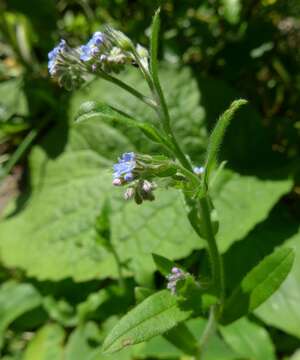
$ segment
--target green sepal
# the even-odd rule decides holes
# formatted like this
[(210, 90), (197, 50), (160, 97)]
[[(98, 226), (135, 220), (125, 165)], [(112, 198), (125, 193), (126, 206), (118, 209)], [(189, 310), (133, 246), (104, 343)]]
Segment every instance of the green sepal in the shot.
[(152, 253), (152, 257), (158, 271), (163, 275), (166, 276), (171, 273), (172, 268), (176, 266), (174, 262), (160, 255)]

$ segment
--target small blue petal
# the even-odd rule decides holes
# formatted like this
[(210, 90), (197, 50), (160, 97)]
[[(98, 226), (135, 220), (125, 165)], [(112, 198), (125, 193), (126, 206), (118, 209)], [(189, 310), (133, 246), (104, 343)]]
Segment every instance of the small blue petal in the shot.
[(132, 152), (127, 152), (129, 153), (124, 153), (122, 156), (122, 160), (125, 161), (131, 161), (135, 159), (135, 154)]
[(124, 180), (128, 182), (132, 181), (134, 178), (133, 174), (130, 172), (124, 175)]

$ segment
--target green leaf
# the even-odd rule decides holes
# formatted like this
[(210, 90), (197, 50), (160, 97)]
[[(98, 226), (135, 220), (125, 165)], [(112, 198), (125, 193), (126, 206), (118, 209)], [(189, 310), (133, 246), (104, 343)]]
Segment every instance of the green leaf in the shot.
[(7, 327), (15, 320), (20, 316), (29, 311), (37, 307), (41, 304), (41, 296), (34, 287), (30, 284), (22, 283), (24, 284), (19, 284), (12, 281), (11, 282), (7, 282), (1, 285), (0, 290), (0, 307), (1, 311), (0, 316), (0, 349), (2, 346), (4, 333)]
[(63, 359), (63, 343), (65, 335), (62, 327), (56, 324), (47, 324), (37, 332), (34, 337), (29, 343), (25, 351), (24, 356), (24, 360), (46, 360)]
[(49, 295), (43, 298), (43, 306), (49, 315), (51, 319), (56, 321), (65, 326), (75, 326), (77, 323), (77, 317), (75, 313), (75, 309), (71, 306), (72, 305), (63, 299), (58, 300), (53, 297), (54, 296)]
[[(203, 108), (199, 106), (200, 96), (197, 83), (192, 76), (190, 70), (186, 67), (179, 67), (168, 65), (161, 67), (159, 73), (161, 82), (169, 109), (175, 134), (186, 152), (199, 159), (206, 146), (206, 135), (207, 133), (204, 122), (204, 112)], [(76, 92), (70, 104), (69, 116), (72, 122), (78, 113), (79, 105), (86, 101), (93, 101), (106, 103), (115, 109), (120, 109), (122, 113), (127, 114), (132, 118), (140, 120), (144, 120), (152, 124), (155, 128), (159, 127), (157, 115), (153, 110), (146, 106), (126, 92), (113, 85), (102, 80), (96, 80), (88, 87)], [(136, 129), (123, 126), (120, 123), (119, 127), (121, 131), (126, 132), (140, 151), (146, 153), (150, 153), (157, 152), (157, 145), (146, 141), (144, 137)], [(120, 75), (123, 81), (131, 85), (145, 95), (149, 92), (147, 86), (136, 69), (129, 70)]]
[(224, 10), (223, 9), (225, 19), (231, 24), (236, 24), (238, 23), (240, 19), (241, 5), (241, 1), (239, 0), (222, 0), (221, 2), (223, 6)]
[[(3, 122), (5, 123), (12, 115), (16, 114), (19, 116), (24, 116), (28, 115), (28, 106), (25, 94), (22, 87), (23, 83), (22, 84), (22, 79), (12, 79), (7, 81), (1, 82), (0, 87), (0, 124), (4, 126)], [(10, 124), (13, 126), (13, 123)]]
[[(216, 333), (209, 337), (206, 347), (201, 357), (201, 360), (236, 360), (239, 358), (237, 353), (224, 342), (217, 333)], [(187, 326), (196, 338), (200, 338), (204, 331), (207, 324), (207, 320), (202, 318), (197, 318), (186, 321)]]
[[(290, 273), (282, 285), (277, 292), (273, 294), (270, 298), (255, 311), (255, 315), (257, 316), (267, 324), (273, 326), (294, 336), (300, 337), (300, 330), (299, 326), (300, 320), (300, 310), (299, 306), (300, 300), (300, 289), (299, 285), (300, 281), (300, 232), (296, 233), (295, 235), (291, 236), (288, 231), (293, 227), (299, 228), (299, 223), (298, 219), (295, 219), (294, 224), (288, 223), (286, 219), (283, 221), (287, 222), (286, 236), (289, 234), (290, 238), (285, 243), (287, 246), (291, 246), (294, 250), (296, 255), (293, 267)], [(275, 225), (274, 223), (275, 231), (276, 229)]]
[[(69, 277), (79, 281), (117, 276), (117, 270), (111, 254), (96, 242), (95, 220), (108, 196), (112, 202), (112, 242), (122, 261), (128, 263), (129, 270), (140, 284), (150, 286), (155, 268), (150, 254), (154, 252), (171, 260), (183, 258), (196, 249), (202, 248), (204, 244), (194, 233), (186, 217), (183, 199), (176, 190), (156, 190), (156, 200), (141, 207), (123, 201), (122, 190), (111, 187), (111, 164), (122, 152), (135, 150), (136, 143), (143, 152), (155, 147), (138, 133), (121, 127), (115, 128), (93, 117), (76, 125), (67, 132), (63, 126), (55, 128), (40, 145), (35, 146), (30, 156), (30, 185), (31, 197), (24, 207), (18, 206), (15, 214), (0, 224), (0, 243), (1, 259), (6, 267), (24, 269), (26, 274), (44, 280), (57, 280)], [(226, 250), (234, 241), (242, 239), (256, 223), (264, 220), (273, 206), (284, 193), (288, 192), (293, 183), (291, 179), (261, 179), (251, 176), (243, 176), (227, 171), (219, 176), (214, 187), (214, 202), (221, 223), (217, 238), (221, 251)], [(161, 72), (162, 84), (166, 84), (167, 99), (176, 131), (185, 148), (198, 157), (204, 144), (203, 110), (199, 106), (199, 96), (197, 85), (186, 68), (177, 71), (171, 68)], [(70, 115), (72, 119), (78, 111), (78, 102), (87, 99), (101, 99), (130, 112), (136, 118), (145, 118), (157, 125), (155, 114), (130, 98), (127, 94), (103, 81), (95, 81), (87, 91), (81, 90), (77, 92), (71, 102)], [(141, 82), (135, 73), (129, 72), (125, 77), (139, 87)], [(134, 144), (125, 135), (135, 137)]]
[(90, 360), (95, 357), (99, 359), (102, 359), (99, 349), (100, 343), (97, 350), (94, 344), (98, 344), (100, 339), (99, 328), (95, 323), (91, 322), (87, 322), (86, 324), (78, 326), (71, 334), (65, 347), (63, 360)]
[(92, 118), (98, 118), (115, 122), (119, 122), (125, 124), (129, 127), (138, 128), (151, 140), (157, 143), (166, 143), (166, 141), (160, 134), (153, 125), (145, 122), (138, 121), (120, 112), (106, 104), (101, 103), (92, 101), (89, 101), (82, 104), (79, 110), (75, 120), (78, 123), (85, 121)]
[(153, 19), (151, 28), (151, 32), (150, 53), (150, 70), (153, 78), (157, 78), (158, 76), (158, 59), (157, 61), (158, 53), (158, 48), (159, 38), (158, 40), (160, 25), (160, 7), (155, 13)]
[(166, 276), (171, 273), (171, 269), (175, 266), (175, 263), (164, 257), (156, 254), (152, 254), (152, 257), (157, 269), (162, 275)]
[(233, 292), (225, 304), (224, 310), (221, 321), (224, 324), (228, 324), (251, 312), (266, 300), (276, 291), (287, 276), (291, 269), (294, 259), (294, 251), (289, 248), (283, 247), (266, 257), (245, 276), (238, 287)]
[(168, 290), (163, 290), (147, 298), (122, 318), (116, 326), (112, 330), (105, 340), (103, 346), (104, 352), (115, 352), (127, 346), (136, 344), (148, 340), (157, 335), (162, 334), (174, 327), (180, 322), (185, 320), (191, 315), (191, 311), (181, 309), (178, 305), (177, 298), (171, 294)]
[[(184, 353), (193, 355), (195, 352), (197, 344), (197, 341), (189, 330), (184, 323), (179, 323), (178, 325), (167, 332), (162, 336), (166, 339), (172, 344), (179, 349), (181, 349)], [(135, 287), (135, 296), (138, 303), (142, 302), (145, 299), (153, 294), (154, 290), (146, 288), (139, 287)]]
[(243, 176), (228, 170), (224, 170), (218, 176), (215, 182), (212, 194), (213, 203), (217, 211), (219, 223), (219, 229), (216, 236), (220, 251), (224, 252), (236, 241), (242, 240), (256, 224), (266, 219), (271, 209), (282, 195), (289, 192), (293, 185), (292, 179), (286, 178), (281, 179), (275, 177), (274, 179), (260, 178), (253, 176)]
[(139, 303), (141, 302), (151, 295), (156, 291), (153, 289), (142, 287), (136, 287), (134, 288), (135, 298), (136, 302)]
[(248, 104), (246, 100), (241, 99), (233, 102), (230, 106), (221, 116), (217, 122), (215, 127), (211, 135), (210, 135), (205, 164), (205, 171), (203, 177), (203, 181), (208, 187), (210, 175), (213, 168), (217, 162), (217, 155), (221, 145), (226, 130), (237, 110), (243, 105)]
[(287, 359), (291, 360), (300, 360), (300, 349), (299, 349), (289, 358)]
[(109, 202), (107, 199), (104, 204), (101, 210), (101, 212), (96, 219), (96, 231), (98, 236), (97, 237), (97, 242), (105, 247), (110, 250), (111, 248), (111, 227), (110, 223), (111, 213), (111, 207)]
[(166, 333), (164, 334), (164, 338), (168, 340), (168, 341), (186, 354), (193, 355), (196, 353), (197, 347), (197, 340), (187, 326), (183, 323), (179, 323), (178, 325), (170, 330)]
[(274, 346), (268, 333), (264, 328), (252, 322), (245, 318), (243, 318), (225, 327), (221, 327), (220, 330), (223, 338), (228, 345), (242, 358), (247, 358), (258, 360), (266, 360), (264, 359), (272, 360), (276, 360)]

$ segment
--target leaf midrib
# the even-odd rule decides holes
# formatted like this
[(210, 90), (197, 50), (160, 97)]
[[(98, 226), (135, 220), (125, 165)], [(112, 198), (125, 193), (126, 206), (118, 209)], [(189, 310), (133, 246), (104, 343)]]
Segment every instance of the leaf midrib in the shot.
[(150, 316), (140, 321), (135, 325), (131, 327), (131, 328), (124, 331), (119, 335), (111, 342), (110, 341), (109, 345), (104, 346), (104, 350), (108, 351), (106, 350), (113, 344), (116, 342), (129, 331), (131, 331), (136, 328), (144, 322), (148, 321), (148, 320), (157, 316), (164, 312), (165, 312), (177, 306), (177, 303), (175, 303), (175, 304), (171, 306), (166, 309), (160, 311), (156, 313), (155, 314), (155, 315)]

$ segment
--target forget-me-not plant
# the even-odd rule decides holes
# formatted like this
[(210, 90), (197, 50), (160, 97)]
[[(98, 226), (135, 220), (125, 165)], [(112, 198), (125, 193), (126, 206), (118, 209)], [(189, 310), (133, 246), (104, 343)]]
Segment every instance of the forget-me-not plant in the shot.
[[(187, 217), (195, 233), (206, 242), (210, 267), (210, 278), (206, 287), (196, 277), (183, 270), (169, 259), (154, 255), (154, 261), (158, 270), (167, 278), (166, 289), (149, 296), (118, 323), (105, 340), (104, 349), (109, 352), (117, 351), (126, 346), (145, 341), (156, 335), (165, 333), (171, 329), (175, 337), (177, 325), (192, 316), (199, 315), (199, 307), (202, 315), (209, 314), (207, 324), (199, 342), (191, 350), (194, 359), (200, 359), (209, 338), (216, 330), (218, 322), (229, 323), (244, 315), (252, 305), (251, 295), (256, 281), (265, 272), (264, 267), (252, 270), (256, 273), (247, 280), (247, 289), (239, 289), (227, 297), (222, 258), (216, 242), (216, 236), (218, 229), (218, 220), (214, 206), (211, 191), (217, 168), (217, 154), (227, 127), (236, 111), (247, 102), (241, 99), (233, 102), (229, 108), (220, 118), (210, 136), (205, 162), (201, 165), (192, 163), (188, 155), (184, 153), (174, 133), (170, 115), (164, 92), (159, 80), (157, 54), (158, 50), (158, 37), (160, 20), (158, 11), (154, 16), (151, 33), (150, 52), (139, 44), (135, 45), (125, 34), (110, 27), (106, 27), (103, 32), (96, 31), (87, 43), (76, 48), (72, 48), (63, 40), (50, 52), (48, 66), (50, 75), (58, 80), (61, 85), (71, 89), (79, 86), (93, 76), (97, 76), (116, 85), (127, 91), (155, 111), (159, 122), (159, 126), (148, 123), (143, 123), (108, 106), (92, 107), (88, 104), (87, 111), (99, 112), (103, 118), (114, 118), (140, 129), (149, 140), (160, 144), (165, 155), (156, 155), (127, 152), (121, 155), (113, 167), (112, 184), (117, 187), (125, 187), (124, 200), (134, 199), (137, 204), (155, 200), (154, 191), (160, 185), (167, 191), (170, 186), (182, 192), (185, 202)], [(140, 72), (150, 91), (150, 96), (144, 94), (116, 76), (127, 66), (133, 66)], [(180, 333), (175, 339), (190, 337), (189, 332), (185, 327), (180, 327)], [(286, 275), (282, 275), (269, 286), (274, 292)], [(181, 347), (181, 343), (178, 339), (176, 346)], [(250, 294), (243, 294), (247, 290)]]

